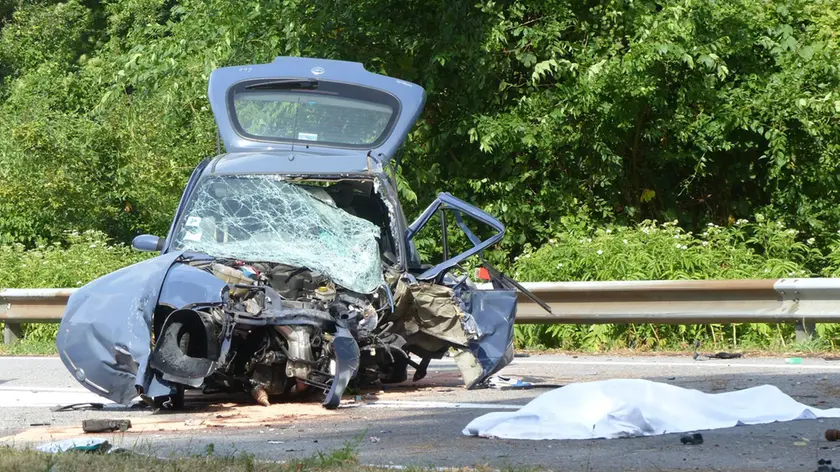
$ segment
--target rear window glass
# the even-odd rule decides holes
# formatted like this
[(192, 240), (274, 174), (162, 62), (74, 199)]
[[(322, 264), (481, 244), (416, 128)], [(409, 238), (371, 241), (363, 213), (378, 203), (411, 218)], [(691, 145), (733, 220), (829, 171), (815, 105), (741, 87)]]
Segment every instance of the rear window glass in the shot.
[(238, 84), (231, 89), (229, 99), (237, 132), (245, 137), (266, 141), (314, 143), (344, 147), (375, 147), (387, 137), (399, 113), (399, 101), (390, 94), (365, 87), (323, 81), (311, 82), (279, 79), (252, 81)]

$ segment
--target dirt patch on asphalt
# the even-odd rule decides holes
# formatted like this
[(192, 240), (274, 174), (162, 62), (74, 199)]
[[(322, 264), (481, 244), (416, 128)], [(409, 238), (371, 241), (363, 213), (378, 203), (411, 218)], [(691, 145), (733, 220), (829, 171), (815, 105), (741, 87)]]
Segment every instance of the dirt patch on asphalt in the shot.
[[(139, 436), (150, 433), (160, 434), (189, 432), (193, 434), (205, 430), (218, 430), (236, 428), (268, 428), (285, 429), (294, 425), (295, 421), (320, 417), (330, 417), (332, 422), (344, 416), (340, 410), (327, 410), (318, 403), (279, 403), (266, 407), (255, 405), (242, 405), (231, 403), (210, 405), (204, 410), (195, 410), (185, 419), (182, 411), (178, 415), (162, 414), (149, 414), (149, 416), (124, 418), (131, 421), (131, 428), (123, 433), (93, 434), (89, 436), (106, 436), (111, 434), (125, 436)], [(46, 426), (29, 428), (16, 434), (0, 438), (0, 444), (13, 444), (52, 441), (77, 437), (88, 436), (83, 430), (81, 422), (75, 426)], [(116, 413), (112, 419), (123, 419)]]

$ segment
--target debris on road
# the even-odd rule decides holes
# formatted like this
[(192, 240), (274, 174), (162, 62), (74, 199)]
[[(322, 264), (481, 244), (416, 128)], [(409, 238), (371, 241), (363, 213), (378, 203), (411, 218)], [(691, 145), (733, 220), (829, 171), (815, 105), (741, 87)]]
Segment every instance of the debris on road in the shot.
[(535, 384), (528, 382), (516, 377), (507, 377), (499, 375), (494, 375), (486, 380), (482, 385), (483, 388), (490, 388), (502, 390), (524, 389), (545, 388), (552, 389), (561, 387), (564, 385), (556, 384)]
[(836, 429), (827, 429), (825, 432), (825, 438), (829, 441), (836, 441), (840, 440), (840, 430)]
[(486, 386), (490, 388), (501, 389), (528, 389), (532, 388), (532, 384), (530, 382), (526, 382), (519, 378), (515, 377), (507, 377), (499, 375), (494, 375), (485, 382)]
[(74, 403), (76, 404), (62, 405), (57, 405), (49, 410), (53, 412), (57, 412), (70, 411), (80, 409), (104, 409), (104, 403)]
[(86, 433), (91, 433), (112, 432), (117, 431), (124, 432), (131, 428), (131, 420), (94, 419), (83, 420), (82, 430)]
[(810, 440), (806, 438), (801, 438), (801, 440), (793, 442), (794, 446), (799, 446), (801, 447), (808, 446)]
[(819, 459), (818, 462), (818, 467), (816, 472), (840, 472), (840, 469), (836, 468), (831, 465), (832, 461), (831, 460)]
[(707, 358), (714, 359), (731, 359), (742, 358), (745, 356), (741, 353), (731, 353), (722, 351), (717, 353), (711, 354), (706, 355)]
[(715, 353), (705, 354), (699, 353), (698, 351), (701, 345), (700, 341), (696, 340), (694, 345), (693, 358), (695, 361), (701, 358), (710, 359), (735, 359), (744, 357), (744, 353), (731, 353), (723, 351)]
[(703, 443), (703, 436), (699, 433), (694, 433), (692, 434), (686, 434), (681, 437), (680, 440), (683, 445), (698, 445)]
[(69, 451), (100, 452), (107, 452), (112, 447), (107, 440), (99, 438), (75, 438), (66, 440), (49, 443), (36, 447), (36, 450), (48, 453), (57, 453)]
[(788, 364), (802, 364), (802, 358), (798, 357), (794, 357), (792, 358), (786, 358), (785, 361)]
[(380, 442), (380, 438), (375, 436), (371, 436), (369, 439), (370, 442), (373, 443), (378, 443)]

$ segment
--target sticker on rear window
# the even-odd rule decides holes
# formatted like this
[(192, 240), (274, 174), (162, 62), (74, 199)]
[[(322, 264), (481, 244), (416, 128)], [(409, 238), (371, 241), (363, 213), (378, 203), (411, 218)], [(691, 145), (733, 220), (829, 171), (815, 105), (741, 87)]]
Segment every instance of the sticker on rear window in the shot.
[(202, 231), (199, 230), (195, 232), (187, 232), (184, 237), (185, 240), (192, 241), (201, 241)]
[(318, 139), (318, 135), (314, 133), (298, 133), (298, 137), (297, 138), (298, 140), (317, 141)]

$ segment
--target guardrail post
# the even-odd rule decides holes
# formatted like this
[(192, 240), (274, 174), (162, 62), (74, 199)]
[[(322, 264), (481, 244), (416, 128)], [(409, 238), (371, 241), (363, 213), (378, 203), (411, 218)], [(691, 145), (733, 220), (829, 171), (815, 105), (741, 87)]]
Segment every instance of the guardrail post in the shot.
[(796, 342), (800, 343), (804, 343), (815, 340), (818, 338), (816, 331), (816, 322), (811, 321), (798, 320), (795, 325), (795, 338)]
[(20, 339), (21, 331), (21, 325), (18, 323), (13, 323), (6, 321), (4, 328), (4, 343), (8, 345), (18, 341)]

